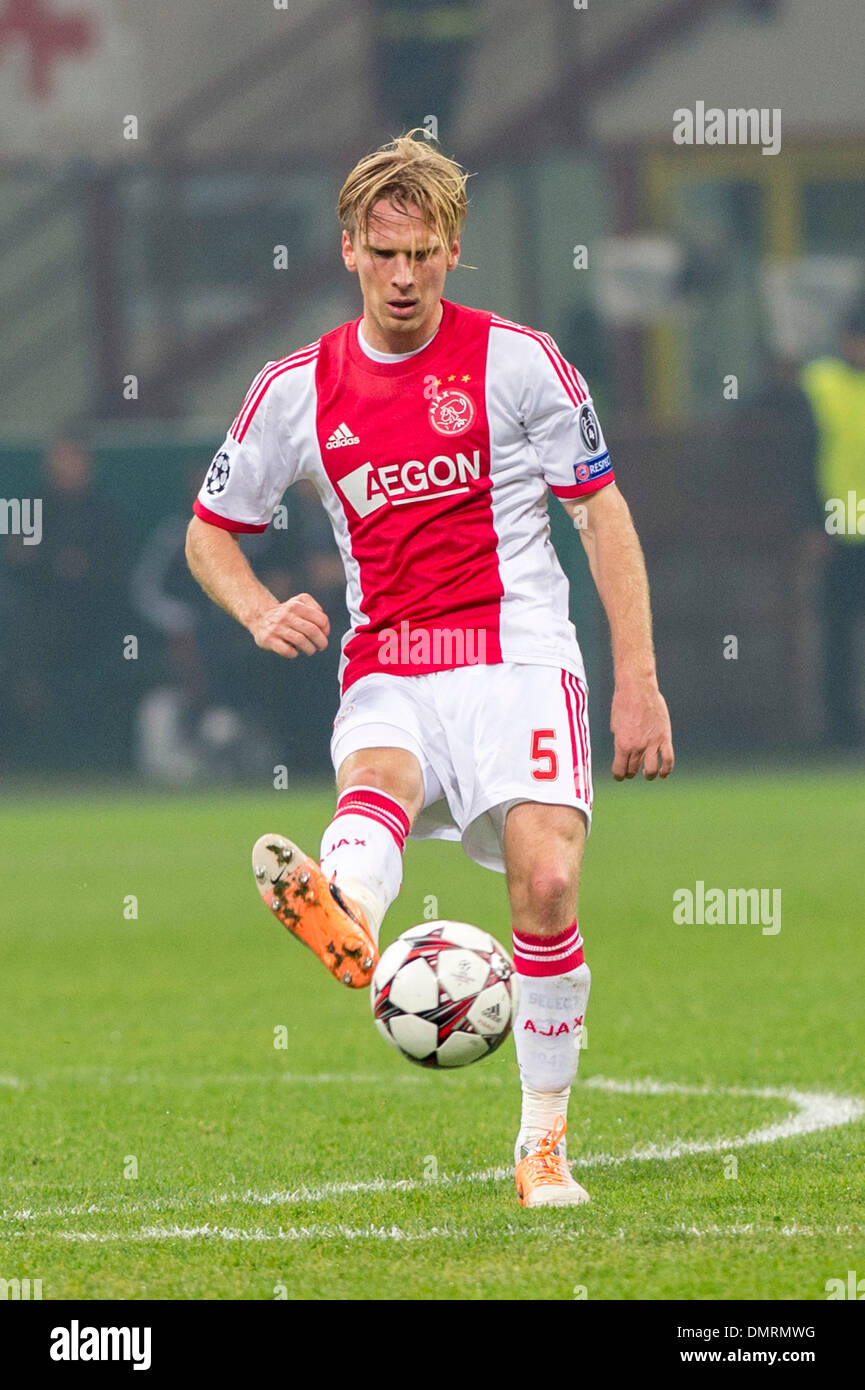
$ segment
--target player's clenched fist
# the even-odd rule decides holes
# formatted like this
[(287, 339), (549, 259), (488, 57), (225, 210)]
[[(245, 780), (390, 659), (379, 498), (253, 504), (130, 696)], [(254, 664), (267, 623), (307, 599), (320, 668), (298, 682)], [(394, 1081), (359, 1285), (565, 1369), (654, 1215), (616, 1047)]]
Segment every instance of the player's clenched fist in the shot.
[(327, 647), (330, 624), (327, 615), (319, 603), (310, 594), (302, 593), (263, 611), (252, 620), (248, 627), (259, 647), (293, 659), (300, 651), (309, 656)]

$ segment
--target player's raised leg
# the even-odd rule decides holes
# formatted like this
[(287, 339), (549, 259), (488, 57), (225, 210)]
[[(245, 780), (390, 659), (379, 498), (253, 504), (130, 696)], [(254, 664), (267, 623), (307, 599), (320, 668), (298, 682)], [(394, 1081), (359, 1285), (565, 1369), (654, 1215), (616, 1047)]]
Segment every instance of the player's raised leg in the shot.
[(318, 955), (331, 974), (350, 988), (368, 986), (378, 958), (377, 943), (383, 916), (399, 892), (402, 875), (402, 851), (413, 820), (423, 801), (423, 779), (419, 763), (412, 753), (400, 748), (371, 748), (351, 753), (340, 765), (337, 779), (338, 795), (336, 811), (323, 835), (318, 862), (281, 834), (262, 835), (253, 849), (253, 867), (261, 896), (283, 925)]
[(337, 773), (337, 809), (321, 840), (321, 863), (331, 881), (361, 907), (377, 944), (383, 917), (398, 894), (402, 879), (402, 857), (406, 838), (425, 798), (421, 766), (412, 751), (396, 747), (378, 747), (350, 753), (341, 763)]
[(574, 807), (525, 802), (510, 808), (505, 825), (504, 846), (513, 929), (514, 962), (519, 979), (520, 999), (514, 1034), (522, 1087), (521, 1125), (515, 1147), (516, 1181), (520, 1204), (527, 1206), (580, 1204), (589, 1201), (588, 1193), (572, 1178), (566, 1159), (567, 1111), (571, 1085), (575, 1078), (591, 980), (576, 915), (579, 876), (586, 835), (585, 815)]

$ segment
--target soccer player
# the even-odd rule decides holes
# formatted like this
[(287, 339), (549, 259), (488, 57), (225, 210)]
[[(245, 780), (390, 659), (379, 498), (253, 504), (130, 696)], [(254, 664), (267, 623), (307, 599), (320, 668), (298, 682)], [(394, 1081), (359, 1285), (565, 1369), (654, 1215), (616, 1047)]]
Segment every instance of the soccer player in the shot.
[(262, 836), (252, 853), (256, 877), (267, 906), (348, 987), (370, 984), (382, 919), (399, 892), (407, 836), (458, 839), (477, 864), (506, 874), (520, 1002), (514, 1032), (522, 1086), (521, 1122), (515, 1145), (516, 1185), (523, 1206), (568, 1205), (589, 1200), (567, 1166), (564, 1130), (591, 981), (576, 913), (580, 866), (593, 808), (585, 668), (568, 613), (568, 585), (550, 542), (546, 493), (553, 492), (575, 521), (610, 625), (615, 674), (611, 721), (615, 779), (666, 777), (674, 767), (670, 721), (656, 678), (648, 586), (642, 552), (584, 380), (545, 333), (442, 299), (446, 274), (457, 266), (467, 203), (463, 170), (413, 131), (359, 161), (339, 196), (343, 264), (359, 279), (364, 313), (281, 360), (268, 363), (255, 378), (202, 486), (187, 536), (190, 569), (211, 597), (248, 629), (258, 646), (289, 658), (324, 650), (331, 632), (327, 615), (310, 593), (279, 602), (255, 577), (234, 535), (266, 528), (287, 487), (302, 477), (312, 481), (330, 518), (346, 571), (350, 629), (342, 639), (341, 698), (331, 741), (338, 799), (316, 860), (280, 834)]

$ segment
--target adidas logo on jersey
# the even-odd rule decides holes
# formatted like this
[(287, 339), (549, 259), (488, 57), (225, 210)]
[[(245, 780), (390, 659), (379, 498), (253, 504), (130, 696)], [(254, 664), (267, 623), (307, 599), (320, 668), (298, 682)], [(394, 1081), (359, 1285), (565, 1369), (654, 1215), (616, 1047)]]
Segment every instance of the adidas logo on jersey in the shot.
[(326, 449), (331, 449), (343, 447), (356, 444), (360, 442), (358, 437), (353, 434), (347, 425), (343, 421), (329, 438), (326, 444)]

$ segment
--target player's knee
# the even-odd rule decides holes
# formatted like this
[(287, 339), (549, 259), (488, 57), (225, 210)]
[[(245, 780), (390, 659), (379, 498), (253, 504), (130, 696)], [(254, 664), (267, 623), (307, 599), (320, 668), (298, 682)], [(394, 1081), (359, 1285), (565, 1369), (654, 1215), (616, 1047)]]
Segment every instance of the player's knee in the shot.
[(353, 787), (373, 788), (387, 795), (400, 799), (400, 791), (399, 778), (395, 778), (392, 773), (377, 766), (373, 763), (359, 765), (353, 768), (349, 777), (340, 779), (339, 789), (341, 793), (349, 790)]
[(381, 790), (387, 790), (387, 785), (390, 780), (384, 772), (374, 764), (361, 764), (352, 767), (350, 776), (341, 776), (339, 780), (340, 791), (349, 790), (352, 786), (364, 786), (371, 787)]
[(418, 788), (415, 779), (392, 768), (386, 768), (372, 761), (359, 763), (351, 768), (350, 773), (339, 778), (338, 785), (340, 795), (354, 787), (364, 787), (373, 788), (398, 801), (412, 818), (417, 812), (423, 799), (422, 783)]
[(525, 907), (536, 922), (538, 931), (558, 932), (573, 918), (576, 906), (576, 885), (566, 866), (557, 861), (542, 862), (533, 867), (524, 886)]

